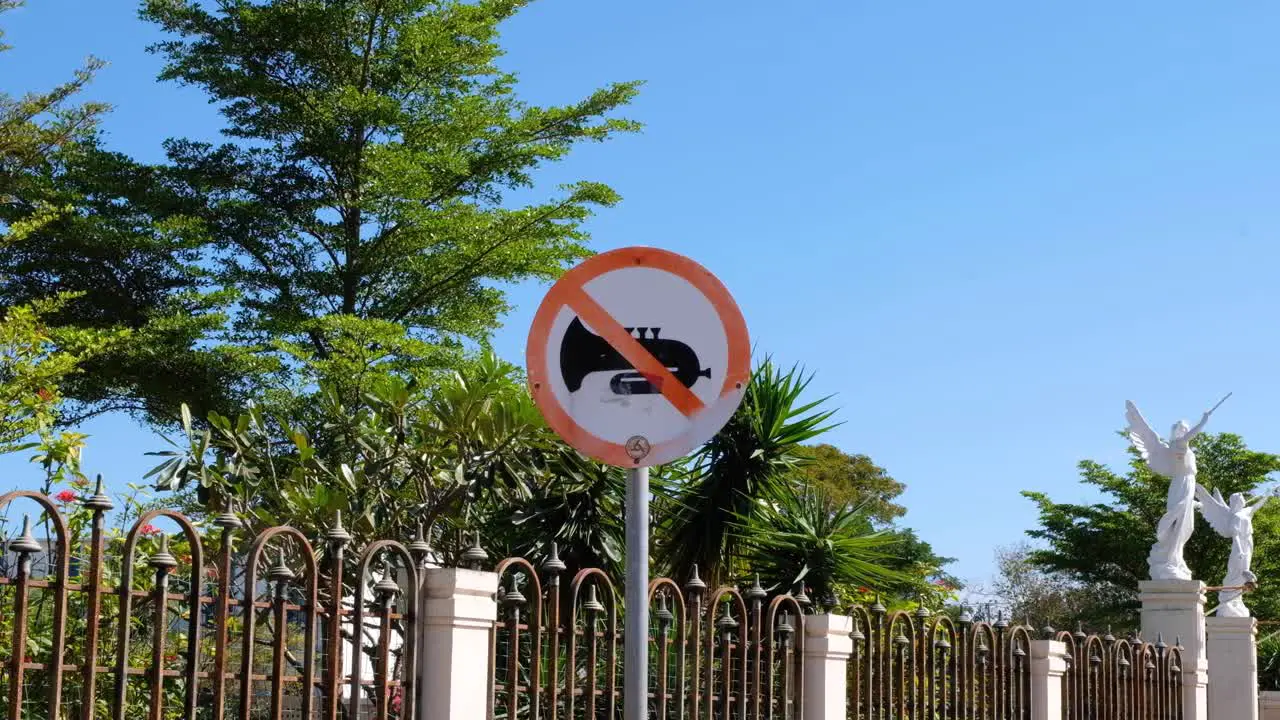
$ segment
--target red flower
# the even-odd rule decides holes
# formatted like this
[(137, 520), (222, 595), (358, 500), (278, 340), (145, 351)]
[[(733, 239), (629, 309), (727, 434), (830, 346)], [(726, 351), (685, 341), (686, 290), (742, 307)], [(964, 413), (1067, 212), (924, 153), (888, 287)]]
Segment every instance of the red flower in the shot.
[(63, 490), (56, 495), (55, 499), (64, 504), (73, 502), (78, 498), (75, 492), (71, 490)]
[(139, 532), (143, 535), (152, 535), (157, 534), (161, 531), (153, 525), (149, 523), (144, 525), (143, 525)]
[(934, 581), (935, 585), (945, 590), (951, 590), (952, 586), (947, 580), (943, 579), (939, 579)]
[(869, 588), (865, 587), (859, 587), (858, 590), (859, 593), (868, 594), (872, 592)]
[(41, 388), (36, 393), (39, 399), (44, 402), (48, 402), (52, 401), (53, 397), (52, 393), (49, 389), (45, 388)]

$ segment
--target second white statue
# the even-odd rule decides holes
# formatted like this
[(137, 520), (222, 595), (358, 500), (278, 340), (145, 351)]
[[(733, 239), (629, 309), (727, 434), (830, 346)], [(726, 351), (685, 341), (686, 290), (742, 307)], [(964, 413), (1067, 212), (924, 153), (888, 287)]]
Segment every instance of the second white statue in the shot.
[(1129, 439), (1152, 471), (1171, 480), (1164, 514), (1158, 524), (1155, 541), (1148, 559), (1151, 580), (1192, 580), (1192, 574), (1184, 559), (1183, 550), (1194, 529), (1196, 502), (1196, 457), (1189, 444), (1204, 428), (1211, 415), (1227, 398), (1223, 398), (1214, 408), (1204, 413), (1196, 427), (1189, 427), (1184, 420), (1173, 425), (1168, 443), (1150, 427), (1132, 401), (1126, 401), (1126, 415)]

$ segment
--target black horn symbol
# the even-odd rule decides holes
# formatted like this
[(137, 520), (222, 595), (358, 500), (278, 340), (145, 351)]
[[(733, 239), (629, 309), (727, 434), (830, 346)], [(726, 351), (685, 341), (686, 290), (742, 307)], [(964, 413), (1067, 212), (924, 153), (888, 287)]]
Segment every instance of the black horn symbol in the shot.
[[(604, 339), (591, 333), (576, 316), (570, 324), (561, 342), (560, 365), (563, 379), (568, 390), (573, 393), (579, 390), (585, 377), (592, 372), (616, 372), (610, 383), (611, 392), (618, 395), (651, 394), (660, 392)], [(678, 379), (685, 387), (692, 387), (699, 377), (711, 378), (710, 368), (701, 368), (698, 356), (690, 346), (680, 341), (659, 338), (661, 328), (653, 327), (626, 328), (634, 337), (639, 331), (638, 342)]]

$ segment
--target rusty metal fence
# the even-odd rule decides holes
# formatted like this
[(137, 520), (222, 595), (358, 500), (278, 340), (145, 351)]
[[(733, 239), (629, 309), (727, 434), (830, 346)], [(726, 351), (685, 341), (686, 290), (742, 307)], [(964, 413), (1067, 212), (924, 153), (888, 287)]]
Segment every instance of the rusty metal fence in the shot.
[[(658, 720), (800, 719), (804, 611), (809, 603), (805, 595), (768, 594), (757, 581), (744, 592), (734, 587), (708, 588), (695, 571), (683, 586), (670, 578), (653, 579), (649, 586), (649, 717)], [(564, 585), (560, 576), (565, 568), (553, 546), (539, 568), (525, 558), (511, 558), (499, 563), (499, 625), (493, 645), (495, 717), (504, 720), (593, 720), (621, 718), (622, 611), (619, 590), (605, 572), (597, 569), (582, 569)]]
[[(218, 720), (396, 720), (412, 718), (421, 700), (418, 684), (419, 582), (431, 549), (421, 536), (406, 544), (385, 540), (371, 543), (349, 562), (346, 551), (351, 539), (338, 518), (315, 546), (293, 527), (272, 527), (250, 538), (235, 515), (220, 515), (202, 530), (178, 512), (148, 511), (109, 544), (103, 525), (112, 502), (100, 489), (66, 517), (52, 499), (33, 491), (0, 495), (0, 514), (18, 499), (40, 506), (41, 540), (27, 520), (18, 535), (4, 538), (0, 571), (0, 709), (5, 719)], [(804, 594), (770, 594), (756, 580), (746, 589), (705, 586), (695, 571), (685, 583), (659, 577), (649, 585), (649, 717), (655, 720), (797, 720), (801, 717), (806, 613), (820, 612)], [(498, 562), (498, 622), (490, 646), (492, 717), (498, 720), (614, 720), (621, 716), (622, 607), (620, 590), (604, 570), (584, 569), (569, 578), (553, 544), (541, 563), (514, 557)], [(1031, 628), (931, 613), (924, 608), (890, 613), (878, 602), (841, 611), (852, 619), (847, 706), (848, 720), (1028, 720), (1031, 716)], [(1041, 632), (1067, 646), (1063, 717), (1069, 720), (1176, 720), (1182, 718), (1182, 648), (1174, 644), (1047, 630)], [(473, 567), (486, 557), (477, 544), (460, 558)], [(152, 523), (174, 524), (178, 531), (170, 536)]]
[(1126, 720), (1180, 720), (1183, 716), (1182, 648), (1177, 637), (1173, 646), (1168, 646), (1161, 637), (1153, 644), (1134, 636), (1118, 639), (1109, 632), (1102, 636), (1087, 634), (1079, 629), (1074, 632), (1058, 632), (1054, 638), (1066, 644), (1068, 652), (1068, 668), (1063, 680), (1064, 720), (1091, 720), (1095, 718), (1114, 718)]
[(1000, 621), (994, 623), (974, 622), (966, 612), (955, 618), (931, 615), (925, 608), (891, 613), (877, 600), (870, 608), (859, 606), (844, 611), (853, 618), (853, 655), (848, 668), (848, 717), (852, 720), (891, 718), (897, 719), (976, 718), (1002, 720), (1023, 720), (1031, 717), (1030, 629)]
[[(24, 490), (0, 496), (0, 512), (22, 497), (41, 505), (48, 541), (38, 542), (27, 519), (19, 536), (7, 539), (7, 550), (16, 557), (16, 569), (0, 578), (0, 703), (5, 719), (16, 720), (67, 718), (128, 720), (292, 718), (338, 720), (412, 718), (416, 699), (418, 569), (425, 557), (425, 543), (372, 542), (350, 565), (343, 552), (351, 538), (338, 519), (322, 540), (320, 553), (297, 529), (278, 526), (244, 538), (240, 520), (230, 514), (217, 517), (207, 539), (187, 517), (165, 510), (146, 512), (107, 552), (103, 518), (113, 505), (100, 486), (71, 526), (50, 497)], [(172, 537), (152, 524), (168, 520), (180, 528)], [(205, 548), (215, 536), (215, 552)]]

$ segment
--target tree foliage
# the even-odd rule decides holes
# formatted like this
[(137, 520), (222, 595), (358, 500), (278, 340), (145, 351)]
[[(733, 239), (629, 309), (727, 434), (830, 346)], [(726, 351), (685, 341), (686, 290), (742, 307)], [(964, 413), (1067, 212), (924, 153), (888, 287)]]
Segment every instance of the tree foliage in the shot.
[[(75, 72), (73, 78), (48, 91), (29, 93), (17, 99), (0, 91), (0, 204), (14, 203), (12, 180), (28, 168), (40, 164), (45, 156), (79, 140), (92, 130), (101, 113), (107, 109), (106, 104), (93, 102), (74, 104), (70, 102), (105, 63), (91, 56), (84, 66)], [(22, 0), (0, 0), (0, 14), (16, 9), (25, 4)], [(9, 227), (8, 232), (18, 236), (31, 229), (30, 224), (26, 227)], [(0, 26), (0, 53), (11, 48), (3, 42), (4, 31)], [(56, 207), (41, 208), (43, 217), (57, 211)], [(6, 235), (0, 230), (0, 239)]]
[[(165, 458), (152, 474), (161, 488), (179, 491), (196, 490), (196, 514), (232, 511), (250, 519), (250, 530), (285, 523), (313, 534), (323, 533), (339, 512), (358, 545), (382, 537), (414, 538), (419, 525), (443, 561), (455, 560), (478, 539), (491, 556), (547, 557), (553, 542), (569, 572), (596, 566), (620, 576), (624, 556), (626, 483), (623, 471), (585, 458), (559, 440), (538, 415), (515, 369), (490, 354), (429, 389), (387, 377), (352, 404), (326, 388), (307, 423), (323, 430), (315, 434), (254, 407), (234, 419), (213, 413), (204, 429), (184, 418), (189, 437), (181, 446), (159, 454)], [(705, 529), (703, 517), (724, 517), (725, 563), (700, 571), (706, 580), (743, 582), (758, 570), (774, 590), (787, 591), (798, 583), (847, 600), (857, 586), (872, 585), (888, 596), (930, 594), (936, 589), (945, 562), (907, 529), (877, 528), (875, 519), (860, 507), (839, 505), (795, 480), (804, 457), (787, 464), (775, 450), (769, 476), (746, 488), (698, 482), (710, 470), (699, 461), (653, 469), (656, 572), (687, 578), (693, 567), (666, 564), (688, 538)], [(756, 370), (755, 399), (743, 406), (714, 442), (727, 449), (731, 438), (748, 449), (762, 446), (768, 438), (749, 434), (770, 429), (770, 438), (803, 438), (808, 434), (760, 422), (750, 414), (825, 418), (828, 413), (796, 400), (803, 384), (798, 373), (780, 373), (767, 361)]]
[(819, 444), (804, 449), (807, 458), (798, 471), (798, 481), (807, 487), (819, 492), (838, 505), (859, 507), (880, 525), (887, 525), (905, 514), (906, 508), (893, 501), (904, 491), (905, 486), (891, 477), (885, 469), (877, 465), (866, 455), (846, 453), (829, 444)]
[(1073, 623), (1088, 621), (1091, 626), (1100, 628), (1110, 624), (1120, 628), (1132, 625), (1133, 614), (1116, 615), (1114, 609), (1117, 604), (1123, 604), (1127, 597), (1107, 599), (1105, 589), (1088, 585), (1072, 579), (1063, 573), (1047, 570), (1032, 561), (1033, 547), (1025, 542), (1014, 546), (998, 548), (996, 552), (997, 575), (986, 594), (995, 598), (999, 606), (998, 611), (1006, 617), (1038, 627), (1048, 625), (1073, 629)]
[[(467, 343), (484, 342), (508, 307), (502, 288), (510, 282), (552, 279), (588, 252), (583, 222), (596, 209), (618, 201), (610, 187), (594, 182), (573, 183), (528, 205), (514, 199), (534, 193), (537, 168), (563, 158), (574, 146), (638, 129), (636, 123), (610, 116), (636, 95), (637, 83), (612, 84), (564, 107), (539, 107), (518, 100), (515, 75), (498, 68), (498, 26), (526, 4), (507, 0), (477, 2), (234, 0), (212, 7), (180, 0), (149, 0), (141, 13), (169, 36), (151, 48), (166, 60), (161, 78), (202, 88), (227, 119), (223, 144), (174, 137), (165, 143), (168, 163), (145, 167), (87, 141), (72, 154), (51, 156), (29, 179), (22, 196), (60, 202), (68, 195), (89, 198), (89, 211), (27, 238), (1, 265), (0, 299), (16, 303), (40, 296), (52, 286), (85, 293), (63, 313), (65, 321), (91, 327), (122, 326), (140, 330), (140, 342), (86, 369), (84, 380), (68, 392), (83, 404), (81, 416), (121, 408), (170, 423), (185, 400), (201, 422), (207, 411), (233, 415), (248, 399), (300, 407), (321, 382), (350, 403), (382, 375), (444, 377), (462, 361)], [(2, 218), (9, 223), (26, 222), (38, 210), (31, 203)]]
[[(21, 302), (0, 304), (0, 402), (5, 407), (0, 419), (0, 452), (12, 451), (33, 434), (45, 433), (44, 442), (54, 441), (47, 434), (56, 418), (67, 383), (73, 383), (86, 364), (120, 344), (126, 333), (117, 329), (98, 330), (59, 325), (57, 316), (80, 296), (56, 285)], [(73, 104), (72, 100), (102, 64), (92, 57), (85, 67), (77, 71), (73, 79), (47, 92), (31, 92), (17, 99), (0, 92), (0, 255), (11, 257), (14, 248), (61, 219), (76, 212), (82, 198), (62, 198), (58, 201), (25, 195), (29, 178), (47, 164), (45, 158), (65, 152), (87, 138), (104, 106), (98, 103)], [(19, 2), (0, 0), (0, 14), (21, 6)], [(8, 47), (0, 44), (0, 53)]]
[[(1119, 617), (1130, 617), (1137, 608), (1138, 582), (1148, 578), (1147, 558), (1159, 519), (1165, 511), (1169, 480), (1151, 472), (1133, 450), (1128, 474), (1121, 475), (1093, 461), (1080, 462), (1081, 482), (1105, 495), (1106, 501), (1087, 505), (1055, 502), (1041, 492), (1023, 492), (1039, 506), (1039, 527), (1027, 533), (1048, 546), (1031, 552), (1028, 559), (1037, 567), (1081, 583), (1099, 602), (1090, 621), (1107, 622)], [(1192, 443), (1197, 455), (1198, 483), (1225, 494), (1255, 492), (1268, 481), (1268, 474), (1280, 469), (1280, 456), (1249, 449), (1238, 435), (1226, 433), (1199, 435)], [(1254, 518), (1255, 536), (1254, 571), (1262, 580), (1258, 590), (1245, 598), (1254, 614), (1267, 619), (1280, 614), (1280, 586), (1265, 581), (1280, 572), (1280, 509), (1274, 503), (1263, 508)], [(1231, 541), (1218, 535), (1197, 515), (1195, 530), (1185, 549), (1185, 558), (1195, 577), (1214, 585), (1222, 582)]]
[(778, 498), (758, 499), (756, 512), (745, 515), (735, 528), (738, 532), (744, 566), (761, 577), (767, 589), (778, 591), (805, 588), (820, 602), (829, 605), (853, 588), (864, 586), (883, 588), (910, 584), (916, 578), (898, 569), (900, 559), (894, 551), (899, 539), (890, 533), (875, 530), (866, 512), (854, 506), (840, 506), (820, 493), (801, 492), (792, 484)]
[(750, 521), (761, 512), (760, 500), (769, 501), (784, 497), (791, 482), (790, 474), (805, 460), (802, 445), (831, 427), (828, 423), (834, 411), (819, 409), (825, 398), (802, 403), (801, 398), (812, 378), (796, 366), (784, 373), (768, 360), (757, 366), (739, 408), (722, 429), (683, 466), (678, 481), (679, 498), (664, 521), (669, 540), (657, 552), (662, 566), (674, 577), (688, 577), (695, 565), (710, 585), (735, 577), (732, 561), (741, 553), (741, 536), (733, 531), (735, 523)]

